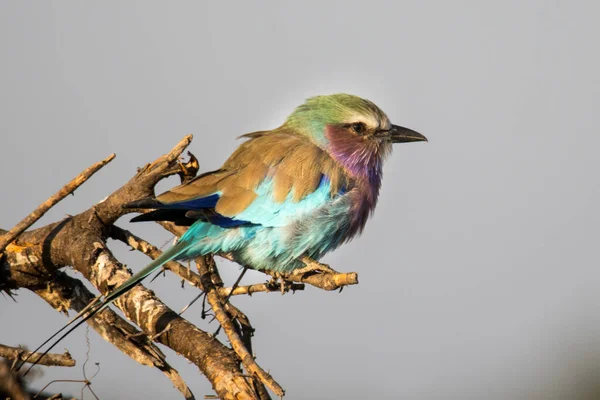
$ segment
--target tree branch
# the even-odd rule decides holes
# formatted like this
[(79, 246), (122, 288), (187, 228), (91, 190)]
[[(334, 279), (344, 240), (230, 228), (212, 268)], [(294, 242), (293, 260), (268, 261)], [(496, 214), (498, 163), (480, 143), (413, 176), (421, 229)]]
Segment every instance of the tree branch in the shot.
[(73, 192), (99, 170), (115, 158), (115, 154), (111, 154), (110, 156), (86, 169), (38, 207), (24, 219), (20, 222), (7, 233), (0, 237), (0, 253), (2, 253), (6, 246), (10, 243), (45, 214), (49, 209), (59, 202), (65, 197)]
[(278, 397), (283, 397), (285, 393), (283, 389), (272, 377), (270, 374), (265, 371), (255, 362), (254, 358), (249, 352), (239, 336), (231, 320), (225, 311), (222, 304), (217, 290), (212, 281), (204, 258), (197, 258), (196, 262), (208, 300), (212, 308), (216, 318), (223, 328), (234, 350), (241, 360), (247, 371), (258, 378), (264, 384), (272, 390)]
[[(109, 308), (107, 308), (88, 321), (89, 325), (105, 340), (112, 344), (135, 361), (143, 365), (157, 368), (165, 374), (186, 399), (194, 399), (193, 394), (177, 370), (170, 366), (162, 352), (148, 337), (126, 321)], [(59, 271), (56, 278), (42, 289), (34, 291), (56, 309), (60, 311), (69, 308), (79, 312), (94, 300), (94, 296), (87, 289), (80, 280), (71, 277)]]
[(40, 353), (33, 353), (19, 347), (12, 347), (0, 344), (0, 356), (10, 360), (24, 361), (27, 358), (32, 357), (27, 361), (31, 363), (34, 362), (41, 365), (54, 366), (61, 366), (70, 367), (75, 366), (76, 362), (66, 350), (64, 354), (49, 353), (42, 357)]
[[(139, 171), (131, 180), (103, 201), (77, 215), (20, 235), (16, 242), (6, 250), (7, 261), (0, 260), (0, 289), (24, 287), (40, 291), (40, 281), (46, 283), (54, 280), (56, 269), (71, 265), (105, 294), (131, 276), (113, 256), (104, 243), (111, 226), (120, 216), (129, 211), (122, 208), (123, 204), (151, 195), (155, 184), (165, 177), (182, 171), (176, 160), (191, 140), (191, 135), (186, 137), (170, 152)], [(196, 364), (210, 381), (221, 399), (256, 399), (258, 395), (247, 377), (242, 373), (235, 353), (217, 340), (182, 318), (163, 304), (149, 291), (140, 285), (115, 302), (130, 319), (140, 326), (145, 334), (166, 345)]]
[(193, 137), (192, 135), (187, 135), (168, 153), (142, 168), (138, 172), (132, 179), (93, 208), (98, 218), (106, 226), (114, 223), (117, 219), (126, 214), (131, 212), (131, 210), (122, 208), (122, 205), (143, 198), (153, 195), (154, 191), (154, 186), (162, 179), (169, 176), (182, 173), (181, 165), (177, 161), (181, 154), (191, 142)]
[[(9, 266), (10, 285), (14, 287), (27, 287), (60, 312), (67, 314), (68, 308), (79, 312), (94, 300), (94, 296), (80, 280), (70, 277), (59, 270), (50, 276), (41, 275), (36, 272), (38, 258), (29, 247), (23, 247), (20, 252), (9, 251), (5, 264), (0, 265), (3, 269)], [(140, 335), (140, 332), (109, 308), (107, 308), (88, 321), (89, 325), (105, 340), (111, 343), (137, 362), (143, 365), (156, 367), (164, 373), (182, 393), (186, 399), (192, 399), (193, 395), (177, 371), (166, 362), (164, 354), (150, 341), (146, 335)], [(19, 248), (11, 245), (7, 250)]]
[[(243, 295), (247, 295), (251, 296), (253, 293), (266, 292), (274, 292), (281, 293), (281, 286), (270, 281), (268, 282), (255, 284), (242, 286), (238, 286), (232, 291), (232, 287), (224, 287), (218, 288), (219, 295), (224, 298), (231, 296)], [(305, 288), (305, 284), (292, 282), (283, 289), (287, 291), (291, 290), (292, 292), (299, 291), (303, 291)]]
[[(330, 268), (331, 270), (317, 273), (306, 273), (294, 271), (288, 274), (283, 274), (276, 271), (268, 270), (263, 270), (259, 271), (276, 278), (282, 278), (286, 281), (293, 282), (301, 282), (306, 283), (324, 290), (330, 291), (343, 288), (345, 286), (358, 284), (358, 274), (354, 272), (346, 273), (340, 273)], [(218, 255), (233, 262), (234, 261), (230, 254), (222, 253)]]
[[(355, 272), (346, 273), (332, 272), (334, 273), (328, 272), (309, 274), (299, 274), (294, 272), (282, 276), (284, 279), (293, 282), (303, 282), (327, 291), (331, 291), (343, 288), (345, 286), (358, 284), (358, 274)], [(275, 277), (283, 275), (274, 271), (265, 270), (264, 273)]]
[[(284, 290), (303, 290), (306, 283), (329, 291), (358, 283), (357, 273), (339, 273), (331, 269), (323, 271), (307, 269), (284, 275), (273, 271), (261, 271), (276, 278), (267, 282), (232, 288), (225, 288), (211, 256), (197, 259), (199, 274), (177, 262), (166, 263), (165, 268), (171, 270), (205, 293), (216, 317), (231, 343), (230, 348), (184, 319), (164, 304), (150, 291), (140, 284), (117, 299), (114, 304), (122, 310), (128, 318), (141, 328), (141, 333), (108, 307), (87, 322), (103, 337), (141, 364), (155, 367), (164, 372), (186, 398), (191, 399), (193, 395), (177, 371), (166, 362), (164, 355), (152, 341), (164, 344), (194, 363), (209, 380), (221, 400), (270, 399), (265, 384), (278, 396), (284, 396), (284, 391), (275, 380), (256, 363), (252, 354), (251, 339), (254, 331), (246, 315), (226, 300), (230, 296)], [(0, 291), (8, 292), (23, 287), (32, 290), (56, 309), (65, 313), (67, 309), (81, 310), (95, 298), (78, 279), (71, 278), (58, 270), (71, 265), (105, 295), (127, 280), (132, 275), (114, 256), (105, 243), (108, 237), (119, 240), (154, 259), (161, 254), (159, 249), (129, 232), (113, 225), (119, 218), (132, 210), (121, 207), (126, 203), (153, 195), (155, 185), (163, 178), (177, 174), (185, 181), (192, 179), (198, 169), (198, 163), (193, 154), (185, 165), (177, 160), (193, 138), (189, 134), (169, 152), (139, 170), (135, 176), (105, 199), (81, 213), (27, 232), (23, 231), (68, 193), (70, 193), (97, 170), (110, 161), (114, 155), (91, 167), (57, 193), (57, 199), (51, 198), (9, 232), (0, 230)], [(164, 221), (161, 225), (179, 237), (186, 229)], [(243, 375), (240, 362), (251, 376)]]

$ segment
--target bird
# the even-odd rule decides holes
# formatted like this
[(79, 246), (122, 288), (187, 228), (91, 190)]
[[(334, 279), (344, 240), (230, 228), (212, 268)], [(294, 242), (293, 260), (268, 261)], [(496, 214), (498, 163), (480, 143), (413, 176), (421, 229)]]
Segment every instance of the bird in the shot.
[(386, 114), (371, 101), (351, 94), (339, 93), (311, 97), (293, 111), (280, 127), (270, 130), (253, 132), (240, 136), (245, 140), (231, 155), (219, 169), (205, 173), (160, 195), (125, 204), (124, 208), (153, 210), (133, 218), (131, 222), (150, 221), (169, 221), (189, 227), (175, 244), (92, 307), (86, 309), (44, 343), (42, 347), (79, 318), (79, 322), (58, 340), (54, 345), (82, 323), (110, 304), (168, 261), (192, 259), (202, 255), (228, 253), (233, 260), (247, 268), (287, 274), (304, 268), (323, 269), (324, 265), (318, 262), (324, 255), (360, 234), (376, 208), (382, 181), (383, 163), (390, 154), (394, 143), (427, 141), (426, 137), (413, 130), (392, 124)]

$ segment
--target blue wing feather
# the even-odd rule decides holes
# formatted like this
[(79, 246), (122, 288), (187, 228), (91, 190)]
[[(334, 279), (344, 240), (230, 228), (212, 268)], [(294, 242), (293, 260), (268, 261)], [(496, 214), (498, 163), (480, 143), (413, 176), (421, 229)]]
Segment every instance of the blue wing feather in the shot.
[(303, 215), (307, 214), (322, 206), (331, 200), (330, 191), (330, 182), (328, 178), (323, 175), (316, 190), (297, 202), (293, 200), (293, 193), (291, 190), (284, 202), (279, 203), (275, 201), (272, 194), (273, 190), (273, 182), (271, 179), (263, 181), (256, 190), (258, 197), (244, 210), (234, 218), (243, 220), (266, 227), (277, 227), (286, 226)]
[[(298, 266), (299, 261), (293, 262), (294, 259), (310, 250), (308, 254), (317, 255), (340, 243), (342, 239), (341, 232), (346, 230), (349, 202), (339, 202), (339, 198), (343, 198), (343, 189), (335, 196), (331, 198), (329, 178), (323, 177), (315, 191), (299, 201), (294, 201), (292, 191), (283, 202), (276, 202), (272, 194), (273, 184), (271, 179), (264, 180), (255, 191), (258, 196), (247, 208), (234, 216), (228, 217), (220, 215), (211, 209), (205, 220), (199, 220), (188, 229), (181, 239), (190, 243), (189, 247), (179, 256), (183, 259), (189, 259), (201, 254), (224, 252), (233, 252), (239, 256), (239, 260), (259, 269), (270, 267), (284, 271)], [(296, 228), (303, 231), (312, 226), (318, 227), (313, 234), (296, 237), (294, 233)], [(317, 220), (313, 220), (303, 216), (316, 216)]]
[[(219, 214), (214, 210), (220, 197), (220, 193), (214, 193), (208, 196), (176, 202), (161, 204), (159, 208), (197, 211), (206, 209), (210, 209), (211, 213), (206, 215), (206, 219), (212, 224), (224, 228), (232, 228), (247, 225), (270, 227), (277, 227), (286, 226), (302, 215), (307, 214), (322, 206), (331, 200), (329, 179), (323, 175), (318, 186), (315, 191), (299, 201), (293, 201), (293, 190), (289, 193), (288, 197), (281, 203), (275, 201), (273, 197), (273, 187), (274, 183), (272, 179), (265, 179), (255, 190), (258, 196), (247, 208), (238, 214), (230, 217)], [(339, 194), (343, 194), (342, 188)]]
[(216, 205), (220, 197), (220, 193), (215, 193), (208, 196), (196, 198), (188, 200), (177, 202), (168, 203), (164, 203), (158, 208), (171, 209), (196, 210), (214, 208)]

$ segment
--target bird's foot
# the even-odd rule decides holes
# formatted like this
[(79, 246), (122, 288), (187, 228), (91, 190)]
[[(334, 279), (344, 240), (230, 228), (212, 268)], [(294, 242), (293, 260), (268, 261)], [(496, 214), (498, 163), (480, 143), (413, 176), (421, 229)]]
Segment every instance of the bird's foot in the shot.
[(303, 276), (309, 273), (327, 273), (334, 274), (338, 273), (326, 264), (319, 263), (319, 262), (307, 256), (305, 256), (300, 259), (305, 265), (305, 267), (294, 270), (293, 273), (295, 275), (301, 275)]
[(287, 279), (286, 280), (286, 275), (278, 272), (273, 272), (272, 278), (267, 283), (268, 287), (275, 288), (279, 287), (281, 293), (284, 294), (288, 292), (292, 286), (293, 282)]

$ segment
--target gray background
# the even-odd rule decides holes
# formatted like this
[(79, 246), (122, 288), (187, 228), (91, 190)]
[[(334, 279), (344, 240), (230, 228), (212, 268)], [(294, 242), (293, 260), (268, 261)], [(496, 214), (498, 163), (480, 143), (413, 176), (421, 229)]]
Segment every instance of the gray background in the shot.
[[(360, 284), (337, 294), (310, 289), (294, 295), (262, 294), (234, 300), (251, 318), (258, 331), (254, 342), (259, 361), (287, 390), (289, 399), (500, 399), (597, 398), (600, 385), (600, 308), (598, 250), (600, 197), (597, 114), (600, 99), (598, 2), (330, 2), (229, 4), (113, 2), (0, 2), (0, 180), (2, 184), (1, 228), (9, 228), (86, 167), (116, 151), (118, 158), (45, 216), (37, 226), (86, 209), (128, 180), (137, 168), (163, 154), (187, 133), (196, 134), (190, 149), (199, 157), (203, 171), (218, 167), (239, 143), (235, 137), (246, 132), (275, 127), (309, 95), (351, 92), (375, 101), (397, 123), (423, 132), (431, 143), (398, 146), (386, 166), (380, 205), (362, 237), (325, 257), (336, 269), (360, 272)], [(159, 371), (140, 366), (91, 333), (90, 361), (102, 366), (92, 385), (101, 398), (179, 398), (179, 394)], [(31, 294), (21, 290), (17, 303), (0, 298), (0, 343), (35, 346), (67, 320)], [(77, 369), (47, 369), (32, 385), (39, 388), (52, 379), (79, 379), (86, 349), (86, 328), (81, 328), (57, 349), (68, 348), (79, 362)], [(180, 291), (177, 278), (170, 276), (148, 285), (178, 311), (196, 294), (189, 288)], [(202, 375), (183, 359), (168, 351), (168, 360), (179, 369), (199, 399), (212, 391)], [(162, 246), (172, 237), (153, 224), (131, 225), (124, 218), (119, 224)], [(113, 242), (119, 257), (136, 271), (148, 260)], [(199, 317), (199, 307), (193, 307), (185, 317), (212, 331)], [(224, 275), (231, 283), (239, 269), (222, 263)], [(63, 384), (51, 389), (79, 394), (78, 384)], [(177, 183), (173, 178), (160, 185), (161, 190)], [(255, 272), (245, 282), (263, 280)]]

